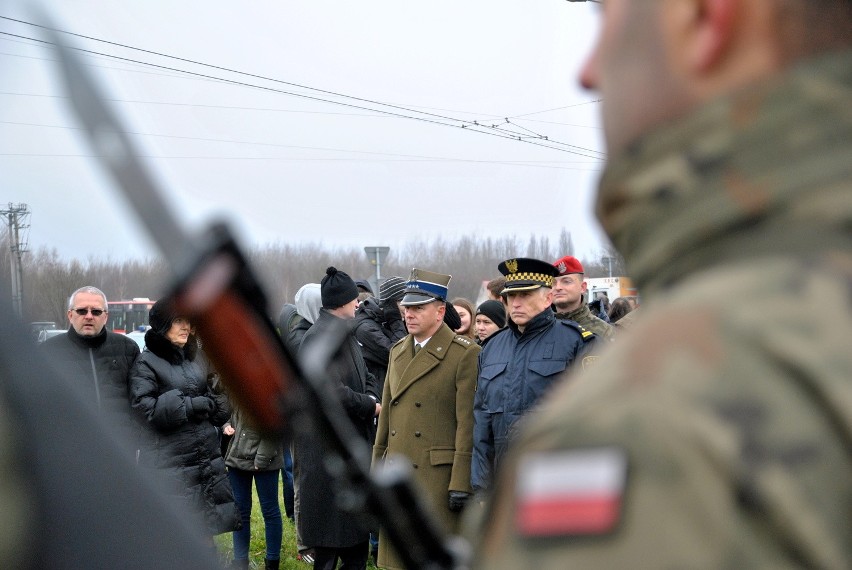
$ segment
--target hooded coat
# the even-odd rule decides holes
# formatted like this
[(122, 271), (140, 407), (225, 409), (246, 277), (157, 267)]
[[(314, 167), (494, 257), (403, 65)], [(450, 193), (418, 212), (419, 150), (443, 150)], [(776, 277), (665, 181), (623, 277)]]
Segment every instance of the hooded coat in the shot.
[(196, 361), (197, 341), (192, 335), (184, 348), (179, 348), (154, 328), (145, 334), (146, 349), (137, 359), (130, 376), (131, 404), (149, 429), (141, 442), (139, 465), (155, 471), (155, 476), (163, 481), (168, 492), (184, 501), (187, 508), (202, 514), (209, 534), (218, 534), (239, 528), (239, 518), (222, 456), (216, 427), (224, 425), (231, 413), (226, 396), (212, 391), (200, 366)]
[(388, 321), (382, 308), (374, 298), (368, 298), (359, 305), (354, 321), (354, 334), (362, 348), (364, 359), (370, 372), (375, 376), (379, 392), (382, 391), (387, 370), (391, 346), (408, 334), (400, 317)]

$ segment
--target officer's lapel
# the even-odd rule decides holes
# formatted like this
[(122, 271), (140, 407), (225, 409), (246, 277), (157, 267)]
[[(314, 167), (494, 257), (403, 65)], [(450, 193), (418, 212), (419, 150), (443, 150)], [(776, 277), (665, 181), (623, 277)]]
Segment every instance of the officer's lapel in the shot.
[(436, 333), (422, 350), (414, 358), (412, 344), (405, 344), (403, 352), (406, 356), (400, 356), (397, 361), (403, 371), (398, 382), (391, 386), (393, 398), (399, 397), (404, 391), (435, 368), (443, 359), (455, 334), (446, 325), (442, 325)]

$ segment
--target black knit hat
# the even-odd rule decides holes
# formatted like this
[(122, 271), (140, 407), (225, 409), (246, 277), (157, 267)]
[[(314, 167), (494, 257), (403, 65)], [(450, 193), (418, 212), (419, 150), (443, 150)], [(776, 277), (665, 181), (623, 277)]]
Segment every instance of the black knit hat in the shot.
[(344, 306), (358, 297), (359, 293), (358, 289), (355, 283), (349, 275), (342, 271), (338, 271), (335, 267), (328, 267), (326, 271), (326, 275), (321, 282), (321, 298), (323, 308), (329, 309), (333, 309)]
[(173, 322), (178, 316), (175, 311), (171, 299), (165, 298), (156, 301), (149, 311), (149, 324), (153, 330), (164, 337), (169, 330)]
[(480, 304), (476, 311), (476, 316), (481, 314), (488, 318), (500, 328), (505, 327), (506, 317), (506, 311), (504, 306), (501, 302), (494, 300), (487, 300)]

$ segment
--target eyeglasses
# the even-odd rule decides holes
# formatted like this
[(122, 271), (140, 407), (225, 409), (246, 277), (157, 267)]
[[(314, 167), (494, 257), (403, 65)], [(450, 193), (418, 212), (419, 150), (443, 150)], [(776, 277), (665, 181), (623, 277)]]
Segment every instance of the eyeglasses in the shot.
[(76, 308), (78, 309), (71, 309), (78, 315), (83, 316), (87, 315), (90, 311), (93, 317), (98, 317), (102, 315), (105, 311), (100, 309)]

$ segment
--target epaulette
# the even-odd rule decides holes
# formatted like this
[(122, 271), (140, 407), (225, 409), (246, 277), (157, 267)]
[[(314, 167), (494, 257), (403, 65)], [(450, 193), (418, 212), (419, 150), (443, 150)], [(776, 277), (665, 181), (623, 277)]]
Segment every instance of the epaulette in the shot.
[(452, 341), (464, 346), (469, 347), (476, 344), (467, 337), (456, 335)]
[(577, 323), (573, 321), (560, 319), (556, 321), (574, 329), (581, 334), (582, 339), (586, 342), (588, 342), (597, 337), (593, 332), (586, 329)]
[(408, 337), (410, 335), (406, 335), (397, 341), (391, 346), (391, 350), (397, 346), (402, 344)]

